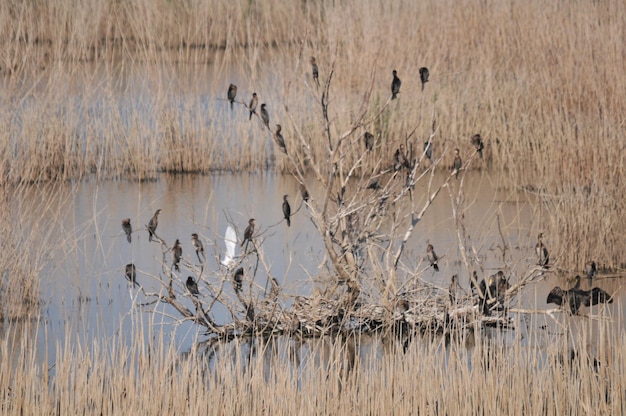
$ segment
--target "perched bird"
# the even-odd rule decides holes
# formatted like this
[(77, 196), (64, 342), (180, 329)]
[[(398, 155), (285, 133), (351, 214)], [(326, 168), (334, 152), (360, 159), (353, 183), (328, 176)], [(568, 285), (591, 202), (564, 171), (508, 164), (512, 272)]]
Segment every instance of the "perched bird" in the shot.
[(432, 161), (432, 143), (431, 141), (428, 141), (424, 142), (424, 153), (426, 157), (429, 161)]
[(459, 287), (458, 280), (458, 275), (454, 274), (451, 279), (451, 283), (449, 287), (449, 296), (450, 300), (453, 305), (456, 303), (456, 294)]
[(483, 153), (484, 145), (480, 134), (476, 134), (472, 136), (471, 141), (472, 144), (475, 148), (478, 153), (481, 160), (483, 157)]
[(233, 108), (233, 104), (235, 100), (237, 92), (237, 86), (231, 83), (229, 86), (227, 95), (228, 97), (229, 103), (230, 101), (231, 111)]
[(201, 262), (204, 261), (200, 259), (200, 255), (201, 253), (204, 260), (206, 259), (204, 252), (203, 244), (201, 240), (198, 238), (198, 234), (197, 233), (193, 233), (192, 235), (191, 233), (192, 240), (192, 244), (196, 252), (199, 261)]
[[(254, 219), (249, 219), (249, 224), (246, 228), (244, 232), (244, 238), (241, 245), (243, 247), (245, 243), (249, 241), (252, 242), (252, 237), (254, 233), (255, 225)], [(247, 243), (246, 246), (247, 248)]]
[(132, 228), (131, 224), (130, 219), (127, 218), (122, 220), (122, 228), (126, 235), (127, 239), (127, 240), (130, 244), (132, 240), (131, 236), (132, 232)]
[(411, 168), (410, 163), (407, 158), (405, 149), (403, 144), (400, 144), (399, 148), (396, 151), (394, 155), (394, 171), (398, 171), (402, 169), (404, 167), (408, 169), (410, 169)]
[(180, 271), (179, 266), (180, 261), (182, 257), (182, 246), (179, 240), (180, 239), (176, 239), (175, 243), (172, 249), (173, 251), (173, 267), (176, 271)]
[(391, 85), (392, 99), (391, 97), (392, 100), (397, 98), (397, 94), (400, 92), (401, 82), (397, 75), (397, 71), (393, 70), (392, 72), (393, 76), (393, 80)]
[(250, 113), (249, 116), (249, 120), (251, 120), (253, 114), (257, 114), (255, 113), (257, 106), (258, 102), (258, 98), (256, 92), (253, 92), (252, 97), (249, 104), (249, 109)]
[(289, 203), (288, 200), (288, 195), (284, 195), (283, 197), (283, 201), (282, 208), (283, 214), (289, 228), (290, 224), (291, 208)]
[(308, 203), (310, 196), (306, 187), (302, 182), (300, 185), (300, 189), (302, 197), (304, 202)]
[(161, 211), (161, 209), (157, 209), (152, 217), (149, 221), (147, 226), (149, 233), (149, 242), (151, 242), (155, 233), (156, 229), (158, 225), (158, 217)]
[(538, 241), (535, 248), (536, 254), (538, 258), (538, 265), (547, 268), (549, 261), (549, 256), (548, 251), (542, 241), (543, 237), (543, 233), (538, 233)]
[(581, 306), (591, 306), (600, 303), (612, 303), (613, 301), (612, 297), (605, 291), (600, 288), (595, 287), (588, 291), (576, 288), (575, 287), (568, 290), (564, 290), (557, 286), (549, 292), (546, 302), (556, 304), (560, 306), (569, 306), (571, 314), (576, 315)]
[(428, 82), (429, 76), (429, 72), (428, 68), (424, 67), (420, 67), (422, 68), (419, 68), (419, 73), (421, 82), (422, 92), (424, 89), (425, 83)]
[(269, 127), (269, 115), (266, 108), (266, 104), (264, 103), (262, 103), (260, 109), (260, 116), (264, 124), (268, 127)]
[(594, 261), (590, 261), (586, 263), (585, 268), (585, 273), (588, 279), (591, 280), (595, 277), (597, 273), (597, 269), (596, 264)]
[(364, 134), (364, 141), (365, 147), (367, 151), (372, 151), (374, 146), (375, 140), (374, 135), (369, 132), (366, 131)]
[(244, 269), (240, 267), (234, 272), (233, 279), (233, 286), (236, 293), (238, 293), (242, 288), (242, 284), (244, 273)]
[(318, 88), (320, 86), (319, 81), (319, 72), (318, 65), (317, 65), (315, 57), (311, 57), (310, 60), (310, 61), (312, 68), (312, 74), (313, 78), (317, 85)]
[(136, 269), (134, 263), (130, 263), (125, 266), (125, 277), (129, 282), (133, 284), (133, 287), (137, 286), (138, 284), (136, 280)]
[(483, 314), (490, 315), (491, 311), (491, 304), (504, 302), (504, 295), (510, 286), (502, 271), (499, 271), (495, 274), (490, 276), (487, 283), (483, 278), (479, 285), (480, 291), (479, 295), (480, 301), (479, 303)]
[(226, 229), (224, 238), (225, 248), (225, 252), (224, 257), (221, 263), (228, 268), (232, 266), (234, 262), (235, 252), (237, 240), (237, 236), (235, 231), (229, 224)]
[(470, 278), (470, 288), (473, 296), (474, 295), (476, 294), (476, 288), (479, 284), (479, 279), (476, 271), (474, 270), (472, 273), (472, 278)]
[(195, 296), (200, 294), (197, 283), (194, 280), (192, 276), (188, 276), (187, 280), (186, 281), (186, 286), (190, 293)]
[(432, 244), (428, 244), (427, 247), (427, 257), (430, 264), (434, 269), (435, 271), (439, 271), (439, 268), (437, 263), (438, 259), (438, 257), (434, 251), (434, 248)]
[(462, 166), (462, 160), (460, 156), (460, 152), (458, 148), (456, 149), (455, 150), (455, 155), (453, 163), (453, 169), (456, 173), (456, 178), (458, 178), (459, 171), (461, 170)]
[(287, 151), (285, 142), (282, 133), (281, 134), (282, 129), (281, 125), (277, 124), (276, 126), (275, 139), (276, 142), (279, 146), (282, 152), (283, 151), (287, 155)]

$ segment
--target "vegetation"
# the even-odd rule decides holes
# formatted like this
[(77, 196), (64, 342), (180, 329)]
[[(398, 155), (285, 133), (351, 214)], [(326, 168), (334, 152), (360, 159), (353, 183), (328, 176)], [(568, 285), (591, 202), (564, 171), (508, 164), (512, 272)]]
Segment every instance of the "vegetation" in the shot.
[[(69, 347), (58, 354), (54, 378), (23, 350), (14, 364), (8, 340), (2, 344), (2, 409), (7, 413), (133, 412), (300, 413), (313, 409), (360, 413), (416, 412), (452, 414), (506, 412), (560, 414), (582, 408), (605, 413), (621, 413), (623, 349), (587, 350), (582, 336), (569, 344), (566, 329), (545, 356), (518, 343), (502, 349), (485, 340), (466, 352), (467, 338), (483, 336), (484, 324), (511, 325), (506, 309), (498, 317), (477, 315), (472, 296), (448, 303), (447, 295), (435, 297), (418, 281), (421, 272), (405, 264), (405, 246), (435, 198), (450, 198), (461, 261), (469, 277), (479, 258), (466, 233), (464, 179), (468, 169), (488, 170), (534, 201), (533, 229), (545, 232), (554, 269), (579, 270), (592, 258), (603, 268), (623, 268), (624, 234), (614, 230), (626, 221), (624, 194), (624, 108), (623, 5), (598, 2), (529, 2), (514, 4), (467, 1), (388, 2), (274, 1), (193, 2), (146, 1), (124, 2), (86, 0), (82, 2), (6, 2), (0, 5), (0, 68), (3, 84), (0, 118), (6, 127), (0, 134), (0, 165), (3, 190), (12, 196), (39, 184), (84, 178), (150, 180), (163, 172), (192, 173), (264, 171), (269, 168), (292, 176), (311, 196), (305, 207), (323, 242), (328, 276), (320, 277), (316, 297), (295, 299), (291, 308), (282, 308), (285, 298), (268, 269), (260, 235), (234, 264), (214, 277), (197, 265), (182, 261), (213, 292), (210, 300), (190, 296), (183, 279), (174, 273), (170, 247), (156, 236), (163, 248), (162, 275), (149, 277), (163, 286), (156, 293), (140, 289), (149, 299), (144, 308), (163, 301), (173, 307), (181, 321), (193, 320), (221, 341), (239, 338), (225, 347), (214, 344), (180, 359), (174, 347), (159, 345), (148, 353), (139, 334), (131, 346), (106, 345), (86, 351)], [(23, 232), (7, 219), (0, 220), (0, 231), (9, 241), (0, 259), (3, 268), (1, 296), (15, 303), (4, 311), (11, 318), (27, 316), (37, 302), (38, 282), (48, 250), (64, 243), (50, 240), (53, 230), (44, 213), (41, 224), (28, 224)], [(298, 357), (281, 345), (314, 343), (321, 352), (328, 333), (334, 334), (325, 361), (309, 357), (310, 367), (291, 366)], [(381, 336), (383, 357), (362, 357), (350, 339), (373, 331)], [(538, 267), (529, 270), (493, 304), (511, 303), (518, 291), (545, 271)], [(246, 366), (215, 357), (218, 349), (233, 348), (237, 357), (247, 342), (263, 353), (249, 354)], [(271, 121), (265, 126), (259, 112), (250, 121), (247, 104), (254, 91), (267, 106)], [(233, 316), (232, 325), (216, 326), (209, 315), (216, 301), (226, 306)], [(244, 289), (228, 293), (223, 290), (238, 266), (244, 268)], [(622, 336), (615, 326), (606, 325), (603, 342), (622, 346)], [(392, 69), (403, 80), (397, 99), (391, 100)], [(239, 85), (233, 109), (225, 98), (230, 83)], [(485, 142), (484, 157), (480, 156), (470, 138), (479, 133)], [(410, 342), (418, 335), (445, 334), (425, 344)], [(312, 79), (311, 55), (318, 61), (320, 86)], [(429, 67), (430, 81), (421, 85), (418, 68)], [(257, 273), (267, 273), (267, 288), (255, 286)], [(459, 149), (463, 167), (452, 171), (455, 149)], [(373, 148), (366, 151), (365, 132), (373, 134)], [(275, 348), (275, 334), (291, 337)], [(432, 382), (416, 384), (415, 373)], [(428, 158), (424, 142), (434, 150)]]

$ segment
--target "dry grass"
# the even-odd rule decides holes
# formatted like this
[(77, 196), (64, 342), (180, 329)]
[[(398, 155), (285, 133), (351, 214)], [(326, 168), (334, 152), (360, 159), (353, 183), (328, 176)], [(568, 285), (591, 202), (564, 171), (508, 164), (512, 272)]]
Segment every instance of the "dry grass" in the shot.
[[(519, 343), (509, 348), (502, 347), (498, 335), (476, 334), (476, 346), (467, 350), (464, 339), (444, 347), (442, 340), (414, 341), (404, 353), (399, 345), (379, 340), (363, 340), (362, 348), (353, 340), (316, 340), (300, 345), (284, 340), (255, 343), (255, 352), (250, 353), (250, 345), (242, 341), (180, 356), (175, 347), (161, 342), (148, 346), (139, 329), (130, 347), (114, 340), (96, 344), (91, 347), (59, 347), (55, 363), (50, 369), (37, 362), (35, 348), (23, 338), (12, 344), (7, 336), (0, 345), (0, 405), (3, 414), (284, 414), (483, 414), (535, 414), (556, 415), (577, 413), (606, 414), (623, 414), (626, 355), (623, 332), (605, 321), (600, 324), (600, 337), (596, 350), (586, 348), (588, 332), (582, 322), (579, 337), (567, 343), (567, 335), (552, 335), (546, 341), (549, 346), (544, 348), (521, 347)], [(578, 350), (570, 361), (570, 348)]]
[[(316, 160), (325, 161), (328, 157), (321, 112), (315, 103), (322, 93), (311, 83), (309, 57), (317, 56), (322, 82), (334, 67), (329, 110), (335, 133), (346, 132), (362, 106), (368, 109), (364, 125), (353, 134), (353, 158), (358, 158), (362, 148), (358, 137), (366, 129), (381, 135), (376, 158), (390, 165), (395, 148), (405, 139), (418, 153), (436, 120), (435, 152), (450, 165), (454, 146), (467, 158), (472, 149), (469, 138), (479, 131), (486, 140), (486, 161), (494, 174), (508, 177), (511, 185), (538, 193), (546, 208), (538, 211), (537, 228), (546, 231), (551, 249), (567, 268), (580, 268), (589, 257), (608, 267), (623, 267), (624, 235), (608, 231), (626, 222), (624, 202), (612, 197), (623, 194), (625, 166), (623, 129), (626, 100), (620, 95), (626, 88), (622, 29), (626, 14), (622, 3), (577, 1), (550, 3), (533, 1), (522, 4), (471, 1), (455, 2), (350, 2), (169, 2), (165, 1), (103, 2), (86, 0), (82, 2), (5, 2), (0, 6), (1, 38), (0, 67), (4, 80), (0, 119), (6, 127), (0, 134), (0, 165), (5, 183), (71, 179), (94, 173), (100, 178), (154, 179), (159, 172), (260, 171), (275, 163), (276, 170), (289, 170), (288, 163), (272, 151), (270, 134), (256, 119), (249, 123), (241, 103), (231, 114), (223, 100), (229, 81), (239, 84), (238, 100), (247, 103), (253, 90), (269, 105), (272, 129), (280, 121), (289, 149), (300, 148), (295, 136), (303, 134)], [(397, 69), (403, 82), (400, 98), (378, 117), (376, 112), (388, 100), (392, 69)], [(422, 93), (417, 70), (422, 65), (430, 67), (431, 79)]]

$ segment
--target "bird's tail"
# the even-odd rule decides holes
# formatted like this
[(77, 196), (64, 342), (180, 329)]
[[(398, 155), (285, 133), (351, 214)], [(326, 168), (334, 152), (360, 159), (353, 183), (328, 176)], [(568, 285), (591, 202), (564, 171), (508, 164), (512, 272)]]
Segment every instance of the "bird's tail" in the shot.
[(127, 238), (128, 243), (131, 243), (132, 241), (131, 234), (129, 234), (128, 233)]
[(230, 106), (232, 112), (234, 106), (233, 101), (230, 101)]
[(433, 266), (434, 270), (438, 272), (439, 270), (438, 264), (436, 263), (434, 263)]
[(286, 218), (287, 226), (290, 227), (290, 218), (288, 217)]

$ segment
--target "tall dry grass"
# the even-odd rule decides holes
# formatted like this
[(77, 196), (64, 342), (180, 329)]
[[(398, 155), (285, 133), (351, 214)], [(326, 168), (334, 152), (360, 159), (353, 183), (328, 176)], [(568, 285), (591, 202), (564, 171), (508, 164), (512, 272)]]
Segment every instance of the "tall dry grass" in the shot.
[[(281, 122), (289, 148), (299, 149), (296, 132), (303, 133), (323, 167), (330, 169), (321, 113), (316, 103), (322, 93), (313, 86), (308, 58), (316, 55), (323, 82), (334, 68), (330, 99), (331, 122), (336, 132), (346, 132), (362, 105), (369, 109), (368, 125), (354, 133), (352, 159), (362, 152), (358, 137), (366, 128), (382, 135), (375, 156), (391, 163), (393, 152), (404, 138), (419, 152), (435, 118), (438, 130), (433, 146), (449, 165), (455, 146), (466, 156), (473, 150), (468, 139), (478, 131), (486, 140), (486, 159), (479, 165), (508, 178), (512, 186), (537, 194), (541, 203), (535, 226), (546, 233), (550, 250), (563, 268), (578, 269), (590, 258), (608, 267), (623, 267), (624, 236), (615, 226), (626, 222), (624, 202), (614, 196), (624, 194), (624, 121), (625, 61), (622, 43), (626, 12), (622, 3), (575, 1), (509, 3), (467, 0), (460, 2), (330, 2), (169, 2), (165, 1), (103, 2), (86, 0), (79, 2), (4, 2), (0, 7), (0, 67), (4, 79), (0, 119), (6, 127), (0, 134), (0, 164), (4, 183), (73, 179), (94, 173), (100, 178), (153, 179), (160, 171), (185, 172), (285, 170), (290, 167), (271, 147), (271, 134), (256, 120), (248, 122), (243, 104), (230, 113), (223, 99), (229, 82), (239, 84), (238, 101), (247, 102), (254, 90), (269, 104), (272, 126)], [(390, 96), (391, 69), (397, 69), (403, 82), (400, 98), (379, 116), (373, 117)], [(432, 77), (422, 93), (416, 69), (428, 65)]]
[(591, 332), (583, 330), (580, 337), (568, 342), (568, 331), (547, 337), (545, 348), (524, 347), (519, 341), (511, 348), (502, 347), (497, 334), (476, 336), (483, 340), (467, 350), (464, 339), (446, 346), (441, 339), (413, 342), (404, 353), (401, 346), (383, 341), (363, 341), (364, 349), (352, 340), (314, 340), (300, 346), (289, 341), (256, 342), (253, 353), (250, 345), (235, 342), (204, 353), (195, 350), (181, 356), (174, 346), (158, 341), (149, 345), (138, 330), (130, 346), (116, 340), (103, 341), (92, 346), (59, 345), (55, 362), (50, 366), (37, 362), (35, 348), (24, 338), (13, 343), (6, 337), (0, 343), (0, 405), (3, 414), (249, 414), (496, 414), (622, 414), (624, 410), (625, 363), (624, 334), (618, 327), (604, 322), (597, 349), (591, 351), (586, 345)]

